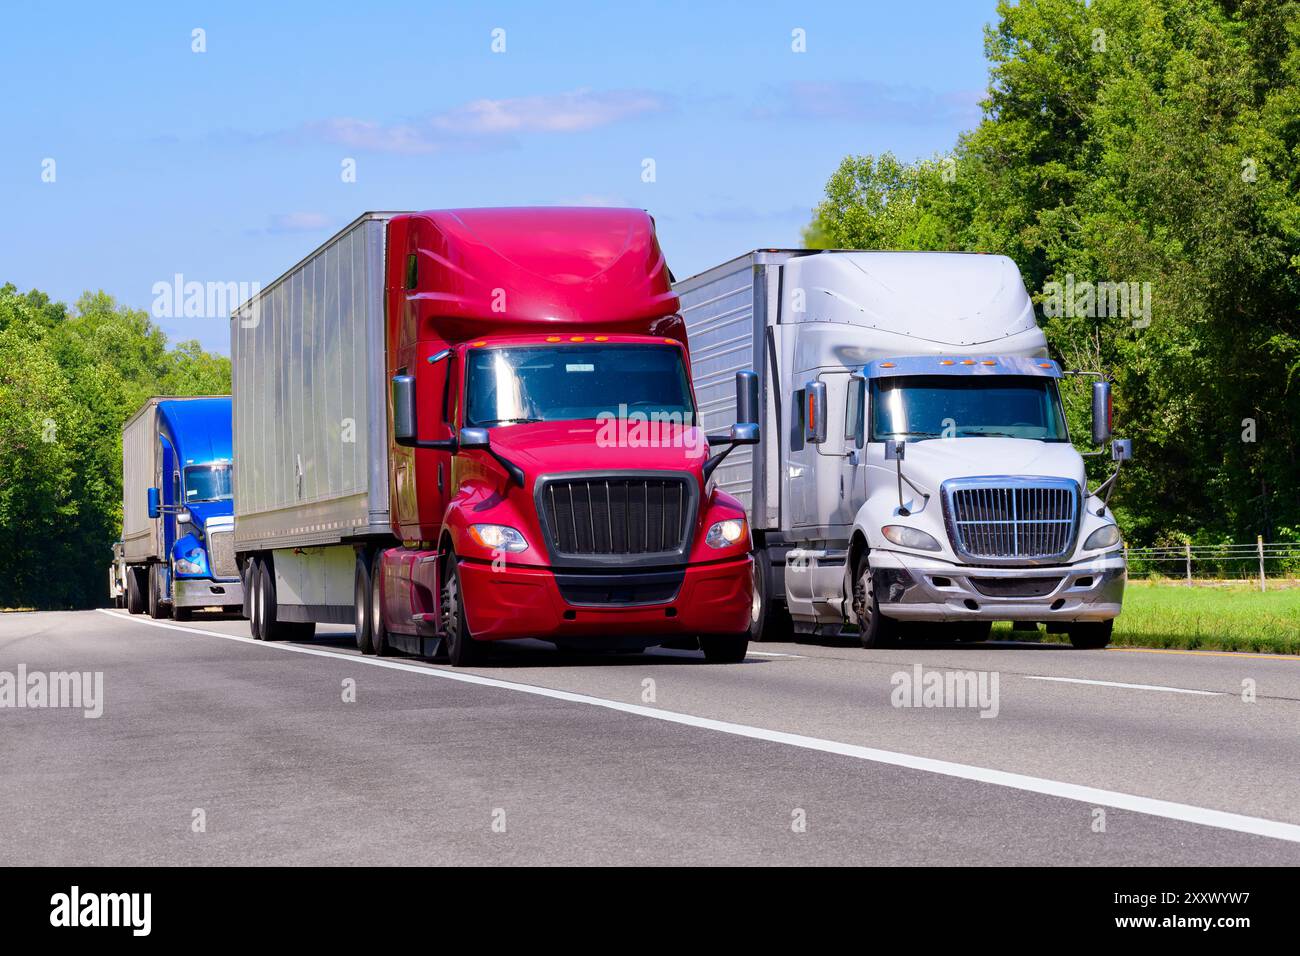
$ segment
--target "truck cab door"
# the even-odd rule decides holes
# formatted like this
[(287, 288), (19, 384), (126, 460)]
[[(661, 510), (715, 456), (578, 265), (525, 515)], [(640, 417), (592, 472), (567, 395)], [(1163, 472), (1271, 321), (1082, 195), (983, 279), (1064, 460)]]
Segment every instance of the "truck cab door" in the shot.
[[(832, 539), (847, 534), (857, 511), (853, 501), (857, 463), (862, 453), (846, 435), (851, 374), (850, 369), (820, 368), (801, 373), (797, 378), (798, 387), (792, 405), (792, 423), (786, 472), (792, 526), (810, 538)], [(808, 385), (821, 382), (826, 388), (825, 441), (816, 444), (807, 434), (809, 420)]]

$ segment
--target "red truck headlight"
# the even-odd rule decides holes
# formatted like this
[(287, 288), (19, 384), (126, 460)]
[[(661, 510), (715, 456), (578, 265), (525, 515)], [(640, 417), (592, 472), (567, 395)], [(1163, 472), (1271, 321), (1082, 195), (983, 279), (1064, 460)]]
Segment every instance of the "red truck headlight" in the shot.
[(707, 545), (712, 548), (719, 549), (733, 547), (745, 541), (747, 534), (747, 524), (743, 517), (726, 519), (714, 523), (709, 529), (705, 540)]

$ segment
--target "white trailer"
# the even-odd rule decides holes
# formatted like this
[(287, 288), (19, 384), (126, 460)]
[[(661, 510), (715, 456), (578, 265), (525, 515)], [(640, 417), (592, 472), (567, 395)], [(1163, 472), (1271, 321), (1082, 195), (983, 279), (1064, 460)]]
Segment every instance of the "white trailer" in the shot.
[[(963, 422), (933, 435), (873, 430), (871, 415), (889, 410), (869, 397), (883, 389), (905, 408), (911, 383), (950, 385), (962, 374), (987, 401), (977, 414), (997, 417), (1015, 397), (992, 386), (1021, 386), (1042, 398), (1044, 414), (1059, 413), (1054, 367), (1018, 269), (1007, 257), (971, 254), (777, 250), (750, 252), (675, 284), (690, 341), (694, 382), (705, 431), (735, 419), (735, 397), (728, 384), (739, 369), (758, 370), (761, 443), (734, 453), (715, 473), (720, 487), (744, 501), (755, 537), (756, 573), (753, 638), (857, 629), (866, 643), (889, 640), (897, 620), (967, 623), (961, 634), (979, 636), (995, 620), (1042, 621), (1075, 634), (1080, 645), (1100, 642), (1120, 608), (1125, 571), (1118, 532), (1095, 533), (1115, 519), (1086, 488), (1082, 458), (1065, 437), (1005, 423), (1003, 429)], [(981, 514), (995, 525), (967, 525), (961, 481), (973, 481), (992, 497)], [(1059, 522), (1066, 540), (1050, 553), (1035, 553), (1028, 538), (1038, 520)], [(974, 549), (960, 535), (1005, 527), (1017, 531), (997, 544)], [(915, 531), (934, 543), (933, 550), (908, 547), (884, 537)], [(1018, 517), (1014, 508), (1049, 507), (1065, 512)], [(924, 398), (932, 404), (953, 399), (931, 387)], [(1108, 412), (1109, 385), (1100, 384), (1097, 396)], [(1084, 545), (1112, 538), (1099, 550)]]

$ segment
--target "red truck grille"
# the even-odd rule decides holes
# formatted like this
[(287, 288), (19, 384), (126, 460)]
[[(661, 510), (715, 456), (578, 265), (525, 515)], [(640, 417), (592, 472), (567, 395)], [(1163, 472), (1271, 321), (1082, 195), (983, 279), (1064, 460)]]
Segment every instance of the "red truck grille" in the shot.
[(586, 476), (544, 479), (538, 490), (539, 508), (549, 546), (554, 554), (566, 556), (595, 556), (684, 554), (694, 504), (693, 487), (683, 476), (644, 477)]

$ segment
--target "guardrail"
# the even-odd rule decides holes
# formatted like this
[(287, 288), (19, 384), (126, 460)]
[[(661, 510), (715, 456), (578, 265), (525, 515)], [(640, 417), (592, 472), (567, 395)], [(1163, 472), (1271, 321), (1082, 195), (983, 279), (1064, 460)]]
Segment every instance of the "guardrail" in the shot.
[(1209, 577), (1257, 579), (1261, 591), (1265, 590), (1268, 570), (1271, 564), (1276, 575), (1300, 575), (1300, 542), (1264, 542), (1261, 537), (1254, 543), (1228, 543), (1216, 545), (1190, 545), (1145, 548), (1124, 548), (1130, 576), (1140, 577), (1158, 573), (1172, 577), (1181, 575), (1190, 587), (1194, 577)]

